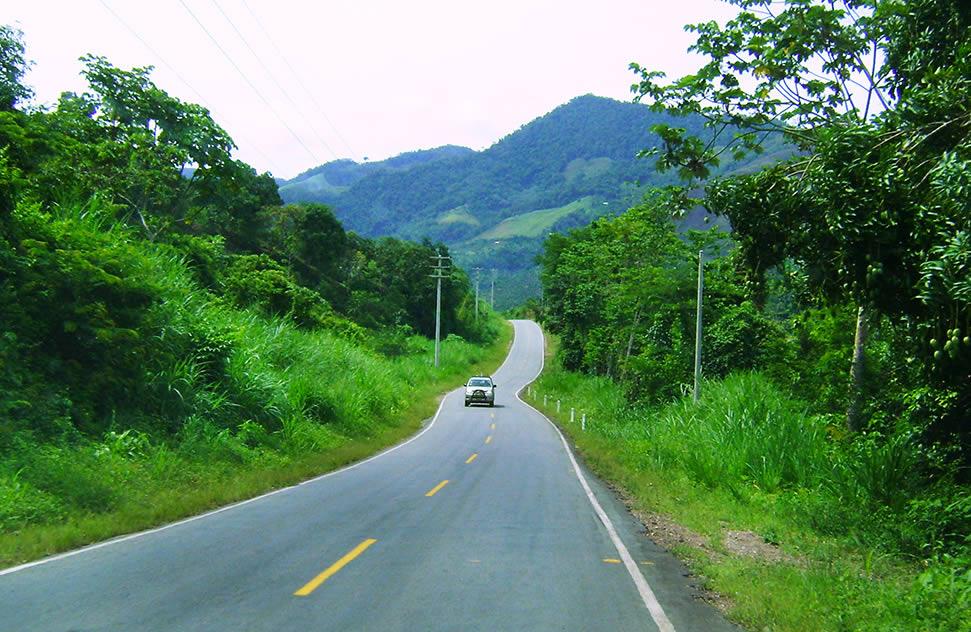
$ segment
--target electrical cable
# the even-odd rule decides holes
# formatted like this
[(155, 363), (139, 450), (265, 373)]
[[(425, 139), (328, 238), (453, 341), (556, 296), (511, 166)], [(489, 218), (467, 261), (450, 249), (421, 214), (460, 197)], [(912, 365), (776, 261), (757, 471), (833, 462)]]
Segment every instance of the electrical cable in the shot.
[[(107, 4), (106, 0), (99, 0), (103, 7), (134, 37), (174, 75), (181, 82), (194, 94), (201, 104), (207, 101), (203, 95), (187, 80), (159, 53), (143, 38), (117, 13)], [(254, 143), (243, 134), (237, 134), (251, 148), (262, 157), (267, 165), (273, 165), (275, 161), (270, 158), (258, 145)], [(212, 112), (212, 108), (207, 108)]]
[(242, 33), (216, 0), (211, 0), (212, 3), (231, 27), (244, 45), (261, 66), (274, 84), (280, 92), (290, 103), (298, 114), (302, 117), (319, 141), (335, 159), (339, 158), (337, 154), (324, 139), (307, 116), (303, 114), (299, 106), (294, 100), (283, 86), (278, 82), (273, 73), (267, 66), (260, 56), (256, 52)]
[(233, 59), (219, 43), (215, 38), (183, 0), (179, 0), (180, 3), (193, 19), (196, 23), (206, 34), (212, 42), (219, 50), (253, 91), (264, 103), (277, 119), (289, 132), (315, 162), (315, 164), (321, 164), (320, 160), (286, 122), (269, 101), (243, 72)]
[(275, 50), (278, 55), (290, 71), (297, 83), (310, 98), (320, 115), (327, 123), (340, 140), (344, 147), (352, 158), (355, 159), (359, 156), (352, 148), (325, 112), (323, 108), (314, 95), (306, 86), (297, 72), (264, 26), (259, 18), (250, 7), (245, 0), (241, 0), (243, 5), (253, 18), (266, 38)]

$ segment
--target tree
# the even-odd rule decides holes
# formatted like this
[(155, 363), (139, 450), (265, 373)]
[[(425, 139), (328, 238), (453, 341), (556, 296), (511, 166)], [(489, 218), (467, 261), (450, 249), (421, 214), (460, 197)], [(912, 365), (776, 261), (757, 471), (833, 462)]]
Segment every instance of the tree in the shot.
[(0, 111), (11, 111), (20, 103), (29, 99), (33, 96), (32, 90), (21, 82), (29, 65), (25, 58), (25, 49), (22, 32), (7, 25), (0, 25)]
[[(969, 12), (963, 4), (952, 0), (845, 0), (841, 2), (732, 0), (742, 11), (723, 27), (710, 23), (689, 27), (699, 35), (692, 49), (710, 59), (697, 73), (664, 85), (661, 74), (633, 65), (642, 80), (633, 87), (639, 98), (650, 99), (653, 107), (702, 115), (713, 133), (707, 142), (670, 126), (656, 129), (664, 141), (659, 167), (678, 168), (686, 178), (704, 177), (723, 152), (741, 153), (756, 150), (765, 133), (780, 132), (797, 145), (804, 155), (753, 175), (710, 183), (705, 203), (711, 211), (728, 216), (755, 288), (760, 287), (766, 271), (790, 258), (804, 267), (820, 301), (852, 300), (860, 306), (853, 383), (857, 401), (848, 412), (848, 426), (859, 427), (860, 365), (868, 321), (879, 315), (913, 331), (915, 355), (938, 363), (928, 365), (930, 379), (961, 394), (956, 399), (969, 403), (967, 350), (939, 354), (925, 342), (931, 330), (954, 337), (971, 319), (971, 305), (958, 284), (936, 283), (935, 288), (951, 288), (946, 307), (928, 300), (921, 277), (953, 269), (971, 226), (967, 181), (971, 123)], [(950, 264), (928, 255), (950, 251)]]
[(302, 213), (297, 219), (294, 245), (295, 255), (294, 266), (300, 279), (308, 285), (317, 288), (333, 305), (342, 306), (346, 304), (346, 293), (344, 283), (345, 274), (343, 269), (349, 252), (349, 243), (345, 231), (329, 207), (318, 204), (302, 204)]
[(103, 57), (85, 56), (83, 75), (89, 81), (90, 91), (80, 95), (64, 93), (50, 119), (50, 127), (61, 135), (60, 144), (69, 151), (57, 151), (56, 159), (45, 165), (46, 181), (60, 185), (69, 182), (77, 197), (85, 198), (96, 192), (106, 193), (125, 205), (151, 237), (168, 222), (184, 220), (190, 208), (215, 202), (231, 206), (237, 193), (244, 197), (254, 188), (245, 182), (256, 177), (251, 168), (232, 159), (233, 141), (203, 107), (179, 101), (156, 86), (150, 79), (151, 67), (126, 70), (114, 67)]
[(654, 109), (682, 115), (702, 115), (711, 134), (706, 141), (681, 129), (665, 125), (654, 126), (664, 145), (658, 165), (661, 170), (677, 166), (685, 177), (706, 177), (721, 155), (729, 151), (738, 158), (750, 151), (758, 151), (767, 134), (783, 133), (804, 150), (813, 147), (813, 129), (840, 121), (864, 121), (893, 106), (896, 83), (891, 66), (878, 62), (890, 49), (891, 22), (901, 10), (897, 0), (841, 0), (830, 2), (811, 0), (725, 0), (742, 10), (723, 27), (713, 21), (685, 27), (699, 36), (689, 50), (709, 59), (697, 72), (670, 83), (661, 83), (665, 73), (630, 64), (641, 80), (631, 87), (638, 100), (648, 100)]

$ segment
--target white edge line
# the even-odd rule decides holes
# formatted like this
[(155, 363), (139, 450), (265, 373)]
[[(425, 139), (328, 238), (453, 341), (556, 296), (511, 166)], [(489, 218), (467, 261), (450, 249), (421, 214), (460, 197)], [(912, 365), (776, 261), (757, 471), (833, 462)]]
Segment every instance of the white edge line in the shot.
[[(271, 496), (351, 470), (395, 451), (415, 441), (427, 432), (435, 425), (448, 397), (459, 390), (458, 388), (448, 392), (443, 396), (438, 408), (430, 423), (418, 433), (409, 439), (363, 460), (293, 485), (275, 490), (203, 513), (157, 527), (113, 538), (30, 562), (0, 570), (0, 576), (6, 575), (80, 554), (159, 532), (218, 514)], [(512, 348), (516, 342), (514, 329), (512, 343), (505, 359), (495, 373), (499, 373), (510, 360)]]
[(520, 393), (530, 384), (540, 377), (545, 367), (545, 337), (540, 327), (540, 336), (542, 343), (541, 364), (540, 369), (536, 376), (516, 392), (516, 398), (523, 404), (537, 413), (552, 426), (559, 436), (577, 477), (586, 495), (594, 510), (606, 529), (609, 536), (633, 581), (644, 603), (651, 615), (660, 632), (675, 632), (674, 628), (642, 573), (618, 534), (612, 522), (596, 498), (582, 472), (565, 437), (555, 423), (520, 397)]
[(121, 536), (30, 562), (0, 570), (0, 576), (11, 574), (22, 570), (52, 562), (104, 547), (149, 535), (215, 515), (262, 499), (354, 469), (378, 458), (391, 453), (417, 440), (434, 426), (444, 406), (446, 399), (459, 389), (454, 389), (443, 396), (438, 408), (431, 422), (417, 434), (405, 441), (365, 459), (351, 464), (344, 467), (287, 487), (278, 489), (206, 512), (150, 529)]

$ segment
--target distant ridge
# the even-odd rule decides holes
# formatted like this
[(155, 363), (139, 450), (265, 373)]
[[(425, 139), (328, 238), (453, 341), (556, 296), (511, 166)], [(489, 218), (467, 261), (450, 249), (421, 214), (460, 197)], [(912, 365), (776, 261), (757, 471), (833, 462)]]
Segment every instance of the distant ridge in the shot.
[[(675, 174), (657, 174), (651, 160), (637, 159), (637, 153), (657, 142), (648, 129), (658, 122), (702, 132), (702, 121), (653, 112), (647, 106), (584, 94), (525, 125), (480, 152), (456, 145), (411, 152), (384, 161), (360, 164), (349, 160), (334, 161), (308, 170), (280, 186), (280, 195), (286, 202), (317, 201), (331, 205), (347, 228), (367, 236), (389, 235), (415, 239), (427, 237), (447, 243), (461, 264), (501, 270), (503, 281), (497, 285), (497, 307), (508, 307), (539, 291), (533, 260), (547, 234), (586, 224), (605, 214), (620, 212), (639, 200), (646, 187), (674, 183)], [(752, 169), (792, 153), (780, 140), (770, 141), (765, 154), (722, 167), (721, 172)]]
[(349, 159), (332, 161), (305, 171), (279, 185), (281, 197), (287, 202), (316, 200), (321, 201), (321, 197), (338, 194), (369, 175), (383, 172), (402, 171), (441, 160), (465, 156), (476, 153), (471, 149), (453, 145), (448, 145), (436, 148), (409, 152), (381, 161), (358, 163)]

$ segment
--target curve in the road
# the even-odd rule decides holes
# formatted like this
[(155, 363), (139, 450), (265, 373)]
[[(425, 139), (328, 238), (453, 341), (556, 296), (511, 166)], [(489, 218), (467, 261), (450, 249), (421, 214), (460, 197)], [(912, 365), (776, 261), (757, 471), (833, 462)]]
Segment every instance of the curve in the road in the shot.
[(713, 609), (699, 602), (680, 563), (644, 538), (642, 527), (610, 491), (583, 469), (554, 424), (519, 398), (519, 391), (542, 372), (544, 341), (536, 323), (514, 320), (516, 335), (508, 357), (494, 376), (500, 387), (496, 408), (464, 408), (460, 389), (446, 395), (428, 426), (411, 439), (369, 459), (303, 483), (175, 523), (0, 572), (0, 625), (5, 631), (124, 630), (639, 630), (733, 630)]

